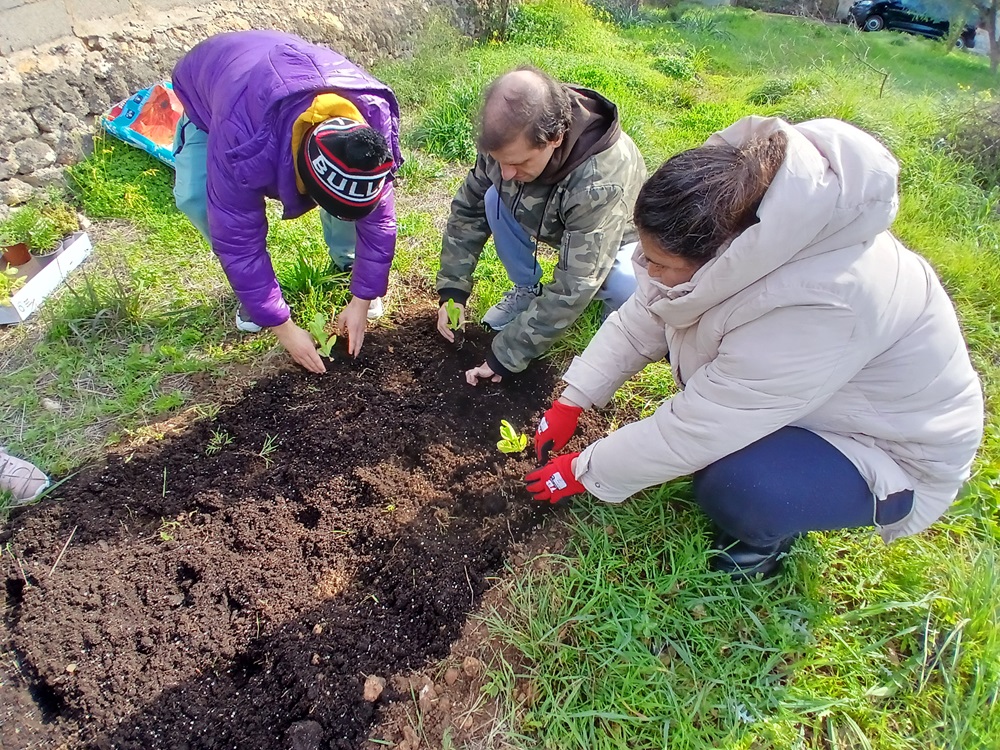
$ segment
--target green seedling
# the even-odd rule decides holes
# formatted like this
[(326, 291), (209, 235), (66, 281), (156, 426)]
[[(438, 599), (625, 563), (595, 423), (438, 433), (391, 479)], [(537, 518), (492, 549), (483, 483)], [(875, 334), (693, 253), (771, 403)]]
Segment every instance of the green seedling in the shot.
[(500, 434), (502, 439), (497, 442), (498, 449), (505, 454), (520, 453), (527, 447), (528, 441), (528, 436), (519, 432), (506, 420), (501, 420)]
[(310, 323), (308, 329), (318, 345), (318, 350), (321, 355), (330, 359), (332, 349), (337, 340), (337, 336), (327, 334), (326, 327), (330, 320), (334, 318), (335, 310), (331, 310), (329, 315), (317, 312)]
[(457, 331), (464, 328), (464, 324), (460, 322), (461, 320), (461, 308), (455, 303), (453, 299), (449, 298), (445, 304), (445, 308), (448, 318), (448, 327), (450, 330)]
[(223, 448), (233, 442), (233, 438), (226, 430), (214, 430), (205, 451), (207, 455), (214, 455), (220, 453)]
[(454, 343), (457, 348), (461, 348), (464, 343), (464, 324), (461, 320), (462, 311), (459, 305), (456, 304), (453, 299), (449, 298), (445, 304), (445, 309), (448, 320), (447, 327), (454, 332)]
[(161, 518), (161, 525), (158, 531), (160, 540), (166, 542), (173, 541), (175, 538), (174, 534), (179, 530), (182, 525), (180, 521)]
[(267, 467), (270, 467), (273, 460), (270, 455), (278, 448), (277, 440), (277, 436), (273, 436), (267, 433), (263, 446), (258, 455), (263, 458)]

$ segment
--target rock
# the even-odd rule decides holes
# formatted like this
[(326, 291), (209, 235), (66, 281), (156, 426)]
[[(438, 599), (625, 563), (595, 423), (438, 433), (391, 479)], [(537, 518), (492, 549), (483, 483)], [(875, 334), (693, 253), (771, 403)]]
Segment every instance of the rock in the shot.
[(16, 178), (11, 178), (10, 180), (0, 181), (0, 201), (7, 205), (12, 206), (18, 205), (28, 201), (34, 192), (33, 188), (25, 182)]
[(0, 180), (12, 177), (17, 173), (19, 166), (19, 161), (18, 161), (12, 145), (3, 143), (0, 147)]
[(61, 183), (65, 185), (65, 177), (63, 167), (59, 166), (51, 166), (22, 176), (23, 181), (35, 188), (42, 188)]
[(23, 105), (23, 82), (21, 77), (17, 70), (4, 58), (0, 58), (0, 100), (5, 101), (12, 109), (20, 109)]
[(376, 675), (371, 675), (366, 678), (363, 696), (365, 701), (370, 702), (375, 702), (381, 695), (386, 685), (386, 681), (383, 677)]
[(41, 406), (47, 411), (54, 413), (60, 413), (63, 408), (62, 404), (59, 402), (49, 398), (42, 398), (40, 401)]
[(51, 133), (66, 133), (84, 128), (82, 120), (74, 114), (65, 112), (54, 105), (48, 103), (31, 109), (31, 115), (40, 132), (44, 134)]
[(96, 34), (85, 36), (83, 41), (89, 51), (103, 51), (109, 46), (109, 40), (105, 37)]
[(319, 750), (323, 737), (323, 727), (318, 722), (310, 720), (303, 720), (291, 724), (285, 734), (285, 746), (291, 750)]
[(399, 750), (419, 750), (421, 742), (414, 728), (410, 726), (404, 726), (402, 732), (403, 730), (404, 741), (398, 746)]
[(16, 143), (14, 147), (15, 155), (19, 163), (18, 174), (28, 174), (52, 165), (56, 160), (55, 151), (47, 144), (40, 140), (28, 139)]
[(483, 668), (482, 662), (478, 659), (469, 655), (463, 660), (462, 669), (466, 676), (473, 679), (481, 675)]
[(76, 672), (78, 667), (77, 663), (69, 663), (65, 669), (67, 673), (72, 674)]
[(57, 71), (52, 74), (33, 74), (24, 76), (24, 95), (27, 106), (33, 108), (48, 103), (52, 103), (65, 112), (85, 114), (85, 101), (81, 92), (66, 78), (65, 71)]
[(456, 667), (451, 667), (446, 670), (444, 678), (446, 685), (450, 686), (454, 684), (459, 678), (461, 674), (460, 670)]
[(56, 163), (65, 166), (76, 163), (84, 157), (84, 149), (82, 145), (82, 134), (83, 126), (81, 122), (77, 128), (53, 133), (45, 133), (41, 134), (41, 140), (50, 146), (56, 152)]
[(431, 711), (438, 697), (433, 684), (427, 683), (420, 691), (418, 695), (418, 705), (421, 712), (427, 715)]
[(0, 99), (0, 143), (13, 143), (22, 139), (38, 135), (37, 127), (28, 113), (14, 110)]
[(323, 626), (317, 622), (312, 629), (312, 635), (321, 635), (323, 631)]

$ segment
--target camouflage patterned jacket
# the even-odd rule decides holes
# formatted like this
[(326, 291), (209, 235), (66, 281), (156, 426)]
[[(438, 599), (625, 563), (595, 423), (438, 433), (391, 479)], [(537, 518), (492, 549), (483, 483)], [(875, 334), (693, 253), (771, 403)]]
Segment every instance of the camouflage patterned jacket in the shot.
[(539, 179), (528, 183), (502, 180), (500, 165), (489, 156), (481, 153), (455, 198), (443, 240), (440, 270), (435, 287), (457, 302), (465, 302), (471, 293), (473, 272), (490, 234), (483, 198), (491, 185), (495, 186), (503, 201), (531, 237), (558, 250), (558, 262), (551, 281), (530, 307), (495, 336), (487, 362), (501, 376), (521, 372), (564, 334), (590, 303), (608, 275), (621, 245), (637, 239), (632, 218), (633, 206), (645, 177), (645, 166), (637, 147), (623, 132), (611, 147), (589, 157), (556, 184), (543, 184)]

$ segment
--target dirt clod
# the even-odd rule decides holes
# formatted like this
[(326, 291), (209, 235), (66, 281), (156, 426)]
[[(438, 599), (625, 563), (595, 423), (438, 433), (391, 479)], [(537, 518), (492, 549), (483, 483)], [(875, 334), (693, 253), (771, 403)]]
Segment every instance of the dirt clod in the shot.
[(387, 681), (383, 677), (375, 675), (371, 675), (366, 678), (364, 689), (364, 700), (370, 703), (379, 699), (383, 692)]
[(482, 672), (483, 666), (480, 660), (472, 656), (468, 656), (463, 660), (462, 669), (465, 675), (471, 679), (477, 678)]
[(419, 737), (413, 728), (408, 726), (403, 729), (404, 740), (397, 746), (397, 750), (419, 750), (421, 742)]
[(306, 720), (292, 723), (286, 733), (286, 746), (291, 750), (320, 750), (323, 734), (323, 728), (317, 721)]

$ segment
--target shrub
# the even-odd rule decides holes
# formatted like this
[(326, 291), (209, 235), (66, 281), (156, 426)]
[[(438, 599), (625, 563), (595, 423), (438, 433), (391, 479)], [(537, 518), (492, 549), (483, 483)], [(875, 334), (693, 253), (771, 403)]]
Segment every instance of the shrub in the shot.
[(777, 79), (769, 79), (748, 94), (747, 99), (748, 103), (759, 105), (769, 105), (774, 104), (791, 94), (796, 90), (796, 86), (794, 82), (787, 79), (779, 78)]
[(639, 0), (589, 0), (590, 5), (596, 9), (599, 15), (618, 27), (625, 28), (641, 25), (648, 21), (647, 15), (641, 10)]
[(677, 26), (685, 31), (723, 39), (731, 38), (732, 34), (723, 27), (723, 14), (700, 8), (692, 8), (685, 11), (676, 22)]
[(983, 189), (990, 190), (1000, 184), (1000, 102), (990, 104), (977, 100), (971, 106), (953, 114), (939, 143), (947, 148), (957, 157), (971, 166), (976, 181)]
[(578, 0), (540, 0), (536, 2), (520, 4), (512, 14), (508, 34), (508, 42), (517, 45), (527, 45), (595, 54), (620, 47), (621, 40), (609, 25), (600, 19), (597, 12)]
[(50, 220), (53, 224), (60, 237), (65, 237), (79, 230), (79, 223), (76, 211), (71, 206), (59, 199), (51, 199), (42, 204), (40, 211), (42, 216)]
[(674, 55), (668, 55), (655, 58), (650, 65), (653, 69), (672, 79), (683, 81), (689, 81), (694, 80), (697, 76), (694, 66), (691, 60), (685, 57)]
[(30, 244), (32, 230), (39, 218), (38, 209), (32, 206), (25, 206), (12, 212), (9, 217), (0, 223), (0, 244), (7, 246), (22, 244)]
[(429, 108), (420, 119), (413, 133), (412, 139), (415, 145), (431, 153), (453, 161), (470, 162), (474, 160), (476, 155), (474, 118), (480, 107), (480, 93), (477, 87), (467, 83), (452, 88), (439, 103)]
[(45, 255), (56, 249), (63, 236), (54, 220), (48, 216), (40, 214), (30, 233), (29, 249), (34, 254)]

